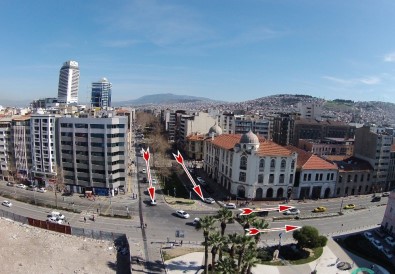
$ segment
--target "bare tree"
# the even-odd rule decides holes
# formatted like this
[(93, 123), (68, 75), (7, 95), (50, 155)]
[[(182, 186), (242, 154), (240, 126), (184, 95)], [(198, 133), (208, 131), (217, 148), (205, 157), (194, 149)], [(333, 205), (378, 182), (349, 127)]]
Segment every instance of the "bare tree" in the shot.
[(64, 191), (66, 188), (66, 186), (64, 182), (63, 169), (58, 165), (57, 164), (55, 170), (56, 174), (53, 176), (53, 180), (54, 188), (53, 186), (55, 197), (55, 203), (56, 209), (58, 206), (58, 198), (57, 193), (60, 192), (60, 193)]
[(17, 181), (18, 180), (17, 175), (16, 164), (14, 156), (13, 157), (12, 153), (10, 153), (8, 154), (7, 169), (7, 177), (8, 181), (13, 182)]

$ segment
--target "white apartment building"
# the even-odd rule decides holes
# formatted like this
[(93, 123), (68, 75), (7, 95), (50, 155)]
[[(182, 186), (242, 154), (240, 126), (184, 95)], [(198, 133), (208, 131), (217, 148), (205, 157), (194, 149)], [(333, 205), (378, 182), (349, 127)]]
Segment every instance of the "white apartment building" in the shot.
[(63, 173), (64, 181), (69, 191), (80, 193), (86, 193), (88, 190), (97, 195), (114, 195), (121, 189), (125, 190), (126, 184), (128, 157), (128, 117), (118, 117), (100, 118), (91, 117), (89, 118), (65, 117), (59, 118), (58, 125), (58, 151), (60, 167)]
[(13, 120), (9, 117), (3, 117), (5, 118), (0, 118), (0, 180), (8, 180), (9, 173), (10, 167), (10, 161), (12, 161), (13, 160), (9, 158), (12, 156), (12, 151), (11, 128), (11, 120)]
[(252, 131), (256, 134), (267, 139), (270, 139), (270, 121), (266, 119), (254, 117), (246, 115), (234, 115), (233, 113), (229, 113), (225, 112), (217, 116), (218, 125), (220, 126), (224, 133), (229, 134), (242, 134)]
[(30, 121), (31, 144), (32, 162), (32, 172), (35, 182), (41, 184), (43, 183), (48, 184), (50, 180), (53, 180), (56, 175), (56, 151), (55, 132), (56, 120), (57, 118), (55, 114), (32, 114)]
[(321, 120), (322, 112), (322, 103), (320, 102), (300, 102), (296, 104), (300, 113), (300, 117), (303, 118), (309, 118), (319, 120)]
[(32, 158), (31, 157), (32, 153), (31, 148), (31, 137), (30, 130), (31, 132), (30, 123), (30, 114), (25, 116), (13, 117), (12, 122), (12, 135), (14, 155), (16, 172), (17, 172), (17, 177), (21, 179), (31, 179)]
[(204, 134), (208, 132), (210, 128), (211, 127), (216, 123), (216, 119), (211, 116), (207, 113), (203, 112), (198, 112), (198, 113), (191, 115), (181, 115), (178, 133), (178, 141), (181, 143), (185, 143), (186, 139), (186, 137), (192, 134), (197, 133)]
[(285, 148), (263, 138), (259, 138), (251, 131), (242, 135), (236, 134), (224, 134), (204, 140), (204, 169), (209, 175), (215, 181), (230, 191), (231, 194), (240, 197), (258, 199), (279, 199), (287, 197), (287, 193), (291, 190), (294, 182), (295, 175), (297, 154)]

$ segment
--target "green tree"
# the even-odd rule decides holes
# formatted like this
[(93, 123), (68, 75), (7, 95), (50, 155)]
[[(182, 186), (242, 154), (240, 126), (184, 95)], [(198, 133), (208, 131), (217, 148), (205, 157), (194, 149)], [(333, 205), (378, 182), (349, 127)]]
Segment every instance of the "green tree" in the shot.
[(219, 260), (217, 264), (217, 273), (224, 274), (237, 274), (237, 269), (236, 271), (237, 266), (234, 260), (235, 259), (233, 259), (229, 257), (225, 257), (225, 258)]
[(314, 227), (310, 226), (303, 226), (302, 228), (293, 232), (293, 238), (297, 241), (299, 246), (302, 248), (310, 248), (323, 247), (325, 246), (327, 242), (327, 238), (325, 236), (319, 235), (319, 234), (318, 230)]
[(230, 256), (232, 260), (234, 260), (237, 247), (239, 243), (240, 239), (240, 235), (236, 233), (233, 233), (228, 235), (228, 241), (231, 245), (230, 252)]
[(219, 232), (215, 231), (215, 232), (210, 234), (208, 238), (208, 245), (212, 247), (211, 251), (212, 257), (212, 268), (211, 272), (214, 273), (215, 273), (215, 269), (216, 255), (218, 252), (218, 251), (222, 249), (225, 244), (226, 246), (227, 240), (226, 242), (227, 238), (221, 235)]
[[(224, 236), (226, 227), (228, 222), (233, 219), (233, 212), (227, 208), (221, 208), (218, 212), (215, 218), (219, 220), (217, 221), (220, 221), (221, 229), (221, 236)], [(219, 252), (219, 257), (221, 260), (222, 256), (222, 249), (220, 249)]]
[(210, 231), (214, 230), (214, 226), (216, 221), (214, 218), (214, 216), (205, 216), (197, 223), (196, 228), (198, 230), (203, 230), (204, 241), (203, 244), (205, 248), (205, 266), (204, 264), (205, 269), (205, 273), (208, 274), (208, 253), (209, 243), (208, 239), (209, 237)]
[(244, 229), (246, 229), (250, 228), (252, 223), (256, 220), (256, 215), (257, 214), (253, 213), (249, 215), (246, 215), (240, 216), (240, 219)]
[(242, 235), (239, 237), (238, 248), (238, 261), (237, 266), (238, 272), (239, 274), (242, 266), (242, 261), (245, 254), (246, 249), (248, 246), (248, 249), (256, 249), (256, 247), (255, 242), (251, 236)]
[(247, 249), (244, 256), (243, 260), (243, 264), (242, 271), (241, 273), (250, 274), (251, 272), (252, 267), (256, 266), (259, 262), (260, 262), (258, 258), (257, 259), (258, 254), (256, 250), (257, 249)]

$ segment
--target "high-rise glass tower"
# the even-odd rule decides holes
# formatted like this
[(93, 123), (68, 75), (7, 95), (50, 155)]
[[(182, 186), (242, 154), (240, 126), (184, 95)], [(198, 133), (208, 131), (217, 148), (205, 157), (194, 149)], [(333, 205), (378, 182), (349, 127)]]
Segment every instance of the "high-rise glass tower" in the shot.
[(64, 63), (60, 70), (58, 90), (58, 103), (63, 103), (67, 104), (74, 103), (78, 103), (78, 97), (79, 81), (80, 73), (79, 69), (78, 62), (70, 60)]
[(98, 81), (92, 83), (91, 102), (91, 106), (94, 107), (98, 107), (102, 108), (107, 107), (111, 107), (111, 94), (112, 84), (106, 79), (108, 78), (103, 78)]

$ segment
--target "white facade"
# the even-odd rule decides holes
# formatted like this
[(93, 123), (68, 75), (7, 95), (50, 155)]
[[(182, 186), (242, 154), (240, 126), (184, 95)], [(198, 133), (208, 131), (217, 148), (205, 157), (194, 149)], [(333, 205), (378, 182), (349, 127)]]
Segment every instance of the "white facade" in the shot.
[(210, 177), (229, 190), (231, 194), (240, 197), (254, 199), (279, 199), (286, 198), (288, 192), (293, 186), (295, 175), (297, 154), (290, 151), (270, 141), (259, 139), (251, 131), (243, 135), (231, 135), (225, 134), (205, 141), (204, 156), (204, 168)]
[(31, 156), (31, 145), (30, 122), (30, 116), (22, 116), (20, 117), (15, 117), (12, 122), (12, 136), (14, 151), (15, 166), (18, 177), (26, 179), (31, 177), (31, 167), (32, 163)]
[(309, 118), (314, 119), (321, 120), (322, 112), (322, 103), (316, 102), (299, 102), (297, 105), (300, 113), (300, 117), (303, 118)]
[(187, 136), (188, 136), (194, 133), (206, 134), (212, 126), (216, 123), (216, 119), (211, 116), (207, 113), (203, 112), (200, 112), (194, 115), (182, 115), (180, 120), (179, 135), (180, 133), (179, 138), (183, 141), (185, 141)]
[(300, 173), (299, 182), (299, 187), (296, 192), (298, 192), (296, 197), (300, 199), (307, 198), (332, 198), (335, 194), (335, 189), (338, 172), (335, 168), (331, 170), (325, 169), (306, 170), (302, 169)]
[(31, 136), (32, 167), (33, 176), (42, 178), (47, 179), (52, 179), (56, 174), (56, 151), (55, 134), (56, 116), (52, 114), (35, 114), (31, 116), (30, 128)]
[(80, 73), (79, 69), (78, 62), (74, 61), (66, 61), (60, 70), (58, 90), (58, 103), (68, 104), (73, 103), (78, 103), (78, 97), (79, 81)]
[(0, 120), (0, 168), (1, 172), (0, 175), (0, 180), (5, 180), (8, 176), (9, 167), (10, 161), (10, 156), (9, 158), (11, 147), (12, 149), (11, 140), (11, 119), (9, 118), (4, 118)]

